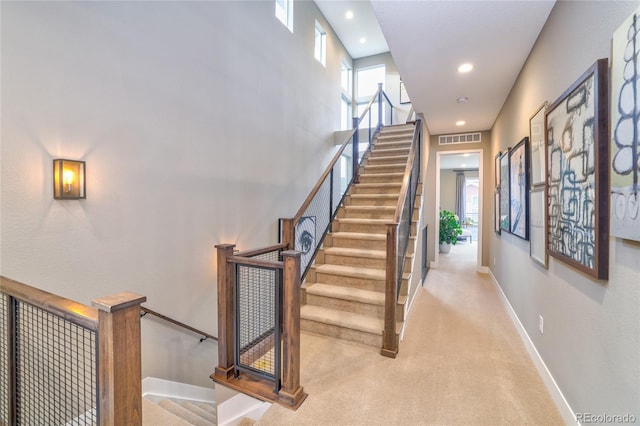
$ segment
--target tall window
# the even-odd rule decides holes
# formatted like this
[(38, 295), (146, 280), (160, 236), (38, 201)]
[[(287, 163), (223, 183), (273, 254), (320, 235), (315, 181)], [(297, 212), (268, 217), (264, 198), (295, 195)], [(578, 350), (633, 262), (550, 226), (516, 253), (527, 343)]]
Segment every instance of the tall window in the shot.
[(293, 33), (293, 0), (275, 0), (275, 14), (278, 19)]
[(326, 66), (326, 33), (318, 21), (315, 21), (315, 43), (314, 54), (316, 59), (324, 66)]
[[(386, 71), (384, 64), (372, 67), (360, 69), (356, 70), (356, 97), (358, 116), (360, 116), (371, 99), (378, 89), (378, 83), (385, 83)], [(378, 117), (378, 107), (377, 103), (373, 103), (370, 112), (371, 123), (377, 123)], [(386, 119), (385, 108), (384, 101), (382, 105), (383, 109), (382, 112), (383, 124)]]
[(384, 83), (386, 74), (384, 65), (376, 66), (357, 70), (356, 74), (357, 78), (356, 95), (358, 99), (358, 103), (365, 100), (365, 98), (367, 103), (373, 95), (378, 89), (378, 83)]
[(352, 111), (352, 69), (349, 63), (343, 60), (342, 62), (341, 75), (341, 86), (342, 90), (341, 101), (341, 130), (348, 130), (352, 128), (353, 121), (352, 116), (353, 116)]

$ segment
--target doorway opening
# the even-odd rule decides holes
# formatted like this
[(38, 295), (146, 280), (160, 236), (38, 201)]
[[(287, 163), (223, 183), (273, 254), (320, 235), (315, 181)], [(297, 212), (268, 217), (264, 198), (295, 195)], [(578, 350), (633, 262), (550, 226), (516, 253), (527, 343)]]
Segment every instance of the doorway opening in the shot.
[[(448, 210), (456, 215), (464, 233), (459, 236), (456, 245), (470, 245), (476, 256), (477, 269), (482, 272), (482, 208), (483, 180), (482, 149), (474, 150), (446, 151), (438, 152), (436, 158), (436, 219), (440, 217), (440, 210)], [(438, 265), (440, 254), (436, 243), (434, 267)], [(439, 235), (439, 220), (436, 221), (436, 235)], [(450, 254), (455, 256), (456, 249), (454, 245)]]

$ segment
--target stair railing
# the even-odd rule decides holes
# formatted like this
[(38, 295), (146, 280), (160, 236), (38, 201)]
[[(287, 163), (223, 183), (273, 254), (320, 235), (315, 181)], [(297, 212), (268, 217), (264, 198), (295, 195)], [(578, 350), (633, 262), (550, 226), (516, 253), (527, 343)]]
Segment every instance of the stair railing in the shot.
[(202, 336), (199, 340), (200, 343), (208, 339), (215, 341), (219, 340), (218, 338), (206, 332), (200, 330), (178, 321), (174, 319), (155, 311), (145, 306), (141, 306), (141, 315), (140, 313), (141, 318), (148, 314), (175, 325), (192, 332), (198, 335)]
[[(287, 219), (280, 219), (280, 241), (290, 249), (302, 252), (301, 265), (301, 276), (303, 281), (319, 249), (344, 198), (352, 184), (359, 182), (359, 168), (365, 153), (370, 150), (371, 144), (384, 124), (393, 124), (393, 105), (379, 83), (377, 92), (373, 96), (360, 116), (353, 119), (353, 129), (349, 134), (294, 217)], [(372, 113), (372, 105), (377, 105), (377, 114)]]
[(399, 197), (396, 207), (393, 221), (387, 225), (386, 240), (386, 266), (383, 344), (381, 354), (395, 359), (398, 352), (399, 344), (396, 329), (396, 308), (402, 285), (407, 251), (409, 245), (411, 232), (413, 225), (413, 215), (418, 185), (421, 178), (422, 124), (419, 118), (415, 121), (415, 128)]
[(126, 292), (93, 300), (90, 307), (4, 277), (0, 277), (0, 424), (142, 425), (142, 412), (140, 326), (140, 304), (147, 298), (137, 294)]
[(258, 398), (281, 403), (286, 406), (296, 408), (300, 405), (306, 396), (300, 383), (300, 252), (287, 251), (287, 245), (281, 244), (260, 249), (234, 253), (234, 244), (217, 244), (218, 289), (218, 364), (212, 377), (214, 381)]

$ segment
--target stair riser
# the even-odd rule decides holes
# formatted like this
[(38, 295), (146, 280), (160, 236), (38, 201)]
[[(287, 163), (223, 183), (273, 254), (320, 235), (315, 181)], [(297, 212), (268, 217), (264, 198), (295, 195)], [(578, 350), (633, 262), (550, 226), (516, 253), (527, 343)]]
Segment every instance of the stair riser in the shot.
[(392, 156), (388, 157), (367, 157), (366, 161), (368, 165), (377, 165), (394, 164), (405, 163), (406, 165), (407, 158), (406, 156), (396, 157), (398, 156)]
[(366, 267), (376, 269), (384, 269), (386, 266), (386, 259), (380, 259), (364, 257), (349, 256), (337, 254), (325, 253), (324, 256), (324, 263), (328, 264), (348, 266), (361, 267)]
[(361, 168), (361, 176), (367, 174), (392, 173), (404, 173), (406, 169), (406, 164), (385, 164), (383, 165), (366, 165)]
[(381, 198), (376, 198), (375, 195), (371, 197), (347, 197), (345, 200), (345, 205), (350, 206), (382, 206), (393, 207), (397, 205), (397, 197)]
[(372, 175), (374, 174), (369, 175), (365, 174), (360, 176), (360, 182), (363, 183), (401, 183), (403, 179), (403, 174), (387, 175)]
[(392, 220), (395, 212), (395, 208), (391, 209), (388, 208), (380, 211), (375, 210), (363, 209), (358, 209), (359, 206), (349, 206), (353, 208), (346, 208), (338, 213), (338, 217), (350, 218), (371, 219), (385, 219)]
[(374, 145), (373, 150), (380, 149), (410, 149), (411, 143), (410, 141), (381, 141), (383, 142), (378, 142)]
[(340, 231), (345, 232), (365, 233), (378, 234), (386, 234), (387, 226), (383, 224), (353, 223), (341, 222), (338, 218), (333, 224), (333, 231), (336, 232)]
[(381, 335), (373, 334), (329, 324), (326, 324), (301, 318), (300, 326), (302, 330), (314, 333), (333, 337), (368, 345), (375, 347), (380, 348), (382, 344), (382, 339)]
[(368, 240), (352, 238), (342, 238), (334, 237), (330, 246), (335, 247), (350, 248), (361, 249), (386, 250), (386, 240)]
[(316, 271), (316, 282), (331, 284), (339, 286), (355, 288), (373, 291), (384, 292), (385, 286), (384, 280), (375, 280), (341, 275), (337, 275)]
[(347, 312), (368, 316), (373, 318), (384, 319), (384, 306), (365, 303), (317, 295), (307, 293), (307, 304)]
[(370, 154), (369, 158), (385, 157), (394, 156), (405, 156), (405, 157), (409, 155), (410, 148), (399, 148), (385, 149), (380, 148), (376, 149), (373, 149)]
[(365, 187), (358, 185), (352, 187), (352, 193), (357, 194), (390, 194), (399, 195), (400, 189), (400, 182), (396, 185), (392, 186), (369, 186)]
[(413, 131), (409, 132), (395, 132), (383, 133), (379, 135), (377, 139), (379, 142), (400, 141), (407, 141), (405, 140), (411, 141), (413, 137)]

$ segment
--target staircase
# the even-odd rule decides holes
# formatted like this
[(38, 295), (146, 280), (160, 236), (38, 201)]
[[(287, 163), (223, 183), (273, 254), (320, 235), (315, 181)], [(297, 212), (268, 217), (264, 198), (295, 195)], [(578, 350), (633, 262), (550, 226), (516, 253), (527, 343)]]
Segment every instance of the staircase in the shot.
[[(349, 191), (332, 224), (331, 232), (326, 236), (302, 287), (301, 330), (366, 344), (380, 348), (382, 344), (385, 293), (386, 243), (387, 224), (392, 222), (399, 196), (410, 149), (414, 128), (413, 124), (384, 127), (360, 167), (360, 179)], [(400, 334), (407, 312), (407, 295), (415, 250), (417, 221), (419, 217), (422, 189), (419, 184), (413, 215), (411, 235), (396, 314), (396, 336)]]

